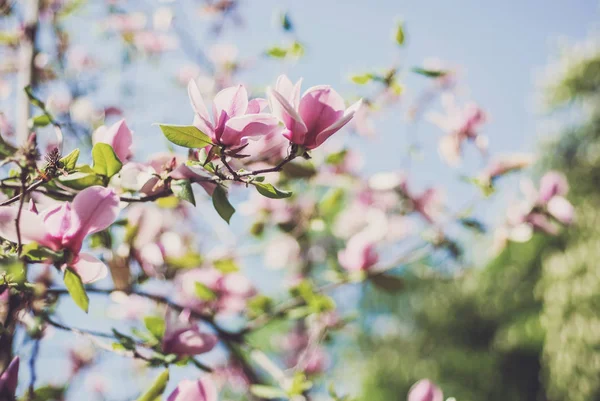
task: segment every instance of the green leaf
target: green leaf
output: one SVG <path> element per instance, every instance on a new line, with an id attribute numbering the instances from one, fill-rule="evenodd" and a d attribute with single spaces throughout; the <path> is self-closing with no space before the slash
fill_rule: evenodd
<path id="1" fill-rule="evenodd" d="M 120 332 L 113 328 L 112 331 L 119 343 L 124 349 L 129 350 L 134 350 L 136 346 L 136 344 L 135 340 L 131 337 Z M 114 349 L 114 344 L 113 347 Z"/>
<path id="2" fill-rule="evenodd" d="M 64 169 L 68 171 L 71 171 L 75 169 L 78 158 L 80 154 L 80 150 L 77 148 L 71 152 L 67 155 L 61 158 L 60 161 L 61 162 Z"/>
<path id="3" fill-rule="evenodd" d="M 462 225 L 479 233 L 484 233 L 486 232 L 486 228 L 484 224 L 480 221 L 476 219 L 467 217 L 460 219 L 459 221 Z"/>
<path id="4" fill-rule="evenodd" d="M 14 32 L 0 31 L 0 45 L 15 45 L 19 43 L 19 40 L 20 36 L 18 32 Z"/>
<path id="5" fill-rule="evenodd" d="M 198 266 L 202 263 L 203 259 L 201 255 L 195 252 L 189 252 L 184 255 L 176 257 L 171 257 L 167 256 L 166 260 L 167 264 L 177 268 L 187 269 L 188 268 L 193 268 Z"/>
<path id="6" fill-rule="evenodd" d="M 217 297 L 216 293 L 205 285 L 199 282 L 195 282 L 195 295 L 199 298 L 204 301 L 211 301 L 216 299 Z"/>
<path id="7" fill-rule="evenodd" d="M 303 56 L 305 52 L 304 46 L 301 42 L 295 41 L 292 45 L 290 49 L 288 51 L 289 54 L 294 57 L 299 58 Z"/>
<path id="8" fill-rule="evenodd" d="M 287 12 L 285 12 L 281 14 L 280 18 L 281 26 L 285 31 L 289 32 L 293 30 L 294 28 L 291 20 Z"/>
<path id="9" fill-rule="evenodd" d="M 94 185 L 104 185 L 104 182 L 101 176 L 97 175 L 92 168 L 88 165 L 84 165 L 76 169 L 76 172 L 65 176 L 60 175 L 58 179 L 61 183 L 70 188 L 81 190 Z"/>
<path id="10" fill-rule="evenodd" d="M 36 262 L 44 261 L 48 259 L 55 260 L 61 260 L 64 256 L 62 251 L 56 252 L 44 247 L 41 247 L 38 243 L 32 242 L 23 247 L 22 254 L 27 257 L 29 261 Z"/>
<path id="11" fill-rule="evenodd" d="M 31 104 L 43 110 L 45 110 L 45 104 L 33 94 L 33 90 L 31 86 L 27 85 L 24 89 L 25 93 L 26 93 Z"/>
<path id="12" fill-rule="evenodd" d="M 394 38 L 396 42 L 399 46 L 403 46 L 405 44 L 406 40 L 406 36 L 404 28 L 404 24 L 402 22 L 398 23 L 396 28 Z"/>
<path id="13" fill-rule="evenodd" d="M 152 335 L 158 339 L 162 339 L 164 335 L 165 331 L 165 321 L 163 318 L 156 316 L 148 316 L 144 318 L 144 323 L 146 328 Z"/>
<path id="14" fill-rule="evenodd" d="M 426 77 L 431 78 L 439 78 L 445 76 L 449 72 L 442 70 L 425 69 L 419 67 L 415 67 L 411 69 L 413 72 Z"/>
<path id="15" fill-rule="evenodd" d="M 0 135 L 0 160 L 4 160 L 7 157 L 14 155 L 17 150 L 17 148 L 4 141 L 4 140 Z"/>
<path id="16" fill-rule="evenodd" d="M 39 115 L 32 118 L 28 121 L 28 125 L 30 128 L 43 127 L 48 126 L 51 122 L 51 118 L 46 114 L 41 114 L 43 115 Z"/>
<path id="17" fill-rule="evenodd" d="M 167 384 L 169 380 L 169 370 L 165 369 L 155 380 L 148 391 L 138 398 L 137 401 L 154 401 L 162 395 L 166 388 Z"/>
<path id="18" fill-rule="evenodd" d="M 273 301 L 270 297 L 263 295 L 256 295 L 248 300 L 247 305 L 246 312 L 249 318 L 255 318 L 264 314 L 268 313 L 272 310 L 274 305 Z"/>
<path id="19" fill-rule="evenodd" d="M 288 49 L 283 48 L 278 46 L 274 46 L 266 50 L 265 54 L 270 57 L 274 58 L 281 59 L 286 57 L 288 53 Z"/>
<path id="20" fill-rule="evenodd" d="M 96 173 L 110 178 L 119 172 L 122 167 L 122 163 L 119 159 L 111 146 L 104 143 L 96 143 L 92 150 L 92 157 L 94 162 L 93 169 Z"/>
<path id="21" fill-rule="evenodd" d="M 366 74 L 355 75 L 351 76 L 352 83 L 353 82 L 357 84 L 362 85 L 369 83 L 374 78 L 373 74 L 369 73 L 364 73 Z"/>
<path id="22" fill-rule="evenodd" d="M 225 274 L 231 273 L 239 271 L 239 267 L 236 263 L 232 258 L 226 258 L 224 259 L 220 259 L 213 262 L 214 267 L 218 270 Z"/>
<path id="23" fill-rule="evenodd" d="M 220 216 L 229 224 L 231 218 L 235 211 L 235 209 L 230 203 L 227 197 L 227 194 L 225 190 L 222 186 L 217 186 L 214 191 L 212 199 L 214 207 Z"/>
<path id="24" fill-rule="evenodd" d="M 81 279 L 78 274 L 69 267 L 65 270 L 64 277 L 64 282 L 66 287 L 74 302 L 86 313 L 88 313 L 89 305 L 89 299 Z"/>
<path id="25" fill-rule="evenodd" d="M 166 138 L 171 142 L 177 145 L 188 148 L 203 148 L 209 145 L 212 145 L 210 138 L 196 127 L 194 126 L 166 125 L 160 123 L 159 126 Z"/>
<path id="26" fill-rule="evenodd" d="M 47 401 L 58 400 L 63 399 L 65 392 L 67 388 L 65 387 L 61 387 L 48 385 L 35 389 L 32 399 L 34 401 Z"/>
<path id="27" fill-rule="evenodd" d="M 268 198 L 274 199 L 278 199 L 287 198 L 291 196 L 293 192 L 279 190 L 270 184 L 262 183 L 254 181 L 252 183 L 260 194 Z"/>
<path id="28" fill-rule="evenodd" d="M 404 288 L 404 281 L 400 278 L 392 275 L 379 274 L 369 277 L 370 281 L 377 287 L 387 292 L 396 293 Z"/>
<path id="29" fill-rule="evenodd" d="M 190 181 L 184 179 L 182 180 L 176 180 L 172 181 L 171 185 L 171 189 L 174 195 L 178 198 L 186 201 L 196 206 L 195 198 Z"/>
<path id="30" fill-rule="evenodd" d="M 250 385 L 250 392 L 254 395 L 260 398 L 267 399 L 276 399 L 283 398 L 287 399 L 288 397 L 287 393 L 281 389 L 275 387 L 264 385 Z"/>

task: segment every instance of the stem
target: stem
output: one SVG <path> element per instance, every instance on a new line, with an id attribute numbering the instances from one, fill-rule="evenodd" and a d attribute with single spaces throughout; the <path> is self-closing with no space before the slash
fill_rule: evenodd
<path id="1" fill-rule="evenodd" d="M 22 192 L 5 201 L 0 203 L 0 207 L 9 205 L 17 201 L 23 201 L 26 194 L 35 190 L 45 182 L 42 180 L 38 180 L 32 184 L 28 187 L 24 187 L 24 183 L 23 183 L 18 187 L 22 188 Z M 9 187 L 13 187 L 11 186 L 6 186 Z"/>
<path id="2" fill-rule="evenodd" d="M 35 339 L 34 342 L 31 355 L 29 361 L 30 376 L 30 380 L 28 390 L 28 399 L 30 400 L 34 399 L 34 393 L 35 383 L 37 379 L 36 368 L 36 363 L 39 351 L 40 343 L 41 339 Z"/>

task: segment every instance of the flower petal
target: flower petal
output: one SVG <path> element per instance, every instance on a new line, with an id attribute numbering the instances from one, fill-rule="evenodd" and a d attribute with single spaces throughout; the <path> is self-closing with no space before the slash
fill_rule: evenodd
<path id="1" fill-rule="evenodd" d="M 289 131 L 287 134 L 284 134 L 291 142 L 302 145 L 304 142 L 305 136 L 307 132 L 307 128 L 300 115 L 288 101 L 278 92 L 276 90 L 268 89 L 269 100 L 273 114 L 279 117 Z M 280 106 L 280 114 L 278 114 L 273 110 Z"/>
<path id="2" fill-rule="evenodd" d="M 260 98 L 254 98 L 249 101 L 248 106 L 246 113 L 247 114 L 256 114 L 264 112 L 264 110 L 268 107 L 268 103 L 266 99 Z"/>
<path id="3" fill-rule="evenodd" d="M 195 112 L 194 122 L 193 124 L 206 134 L 211 136 L 214 130 L 214 126 L 210 120 L 210 115 L 207 108 L 200 91 L 195 81 L 191 79 L 188 84 L 188 95 L 190 99 L 191 105 Z"/>
<path id="4" fill-rule="evenodd" d="M 84 253 L 80 253 L 73 264 L 69 265 L 80 277 L 83 283 L 91 283 L 102 279 L 107 276 L 108 270 L 105 264 L 100 260 L 90 254 Z"/>
<path id="5" fill-rule="evenodd" d="M 346 110 L 341 118 L 336 121 L 328 127 L 323 130 L 317 134 L 315 142 L 314 147 L 318 147 L 333 134 L 338 131 L 350 121 L 351 121 L 355 114 L 362 104 L 362 98 Z M 311 149 L 311 147 L 308 148 Z"/>
<path id="6" fill-rule="evenodd" d="M 250 114 L 229 119 L 226 124 L 221 139 L 221 143 L 230 146 L 236 146 L 241 144 L 243 138 L 260 136 L 269 134 L 278 128 L 278 121 L 276 117 L 270 114 L 263 113 L 259 114 Z"/>
<path id="7" fill-rule="evenodd" d="M 42 217 L 24 208 L 21 212 L 20 222 L 21 240 L 24 245 L 30 242 L 36 242 L 44 246 L 49 246 L 51 242 L 48 238 L 48 234 L 45 226 Z M 17 243 L 18 241 L 16 229 L 16 222 L 18 211 L 17 207 L 6 207 L 0 207 L 0 237 L 4 238 L 12 242 Z"/>
<path id="8" fill-rule="evenodd" d="M 188 380 L 187 379 L 180 382 L 175 390 L 171 393 L 167 399 L 167 401 L 217 401 L 218 396 L 216 387 L 212 380 L 209 377 L 205 376 L 196 381 Z"/>
<path id="9" fill-rule="evenodd" d="M 322 86 L 316 86 L 308 89 L 301 98 L 298 110 L 301 117 L 307 128 L 308 132 L 315 136 L 327 128 L 331 126 L 344 115 L 345 105 L 343 98 L 333 89 L 329 86 L 324 85 Z"/>
<path id="10" fill-rule="evenodd" d="M 93 139 L 94 143 L 104 143 L 108 144 L 112 147 L 120 161 L 125 162 L 131 157 L 132 133 L 128 127 L 124 119 L 122 119 L 109 127 L 101 127 L 96 130 L 93 135 Z"/>
<path id="11" fill-rule="evenodd" d="M 81 245 L 85 236 L 101 231 L 111 225 L 117 218 L 119 211 L 119 198 L 112 189 L 106 188 L 99 186 L 93 186 L 83 190 L 74 198 L 72 208 L 70 226 L 63 239 L 63 243 L 68 243 L 69 248 L 76 251 L 81 248 Z"/>
<path id="12" fill-rule="evenodd" d="M 222 119 L 227 119 L 245 114 L 248 107 L 248 95 L 244 85 L 238 85 L 221 90 L 215 97 L 213 107 L 214 107 L 215 121 L 217 127 L 221 126 L 226 122 Z"/>

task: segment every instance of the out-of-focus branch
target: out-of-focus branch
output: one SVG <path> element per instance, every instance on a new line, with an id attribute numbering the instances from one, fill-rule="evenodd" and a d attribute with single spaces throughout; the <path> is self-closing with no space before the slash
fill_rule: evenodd
<path id="1" fill-rule="evenodd" d="M 28 123 L 30 116 L 30 106 L 28 96 L 22 89 L 32 85 L 35 80 L 34 68 L 35 48 L 35 39 L 38 28 L 39 21 L 39 16 L 40 0 L 21 0 L 24 18 L 23 25 L 24 29 L 23 36 L 20 42 L 18 75 L 17 108 L 16 133 L 17 144 L 21 145 L 27 140 L 29 131 Z"/>

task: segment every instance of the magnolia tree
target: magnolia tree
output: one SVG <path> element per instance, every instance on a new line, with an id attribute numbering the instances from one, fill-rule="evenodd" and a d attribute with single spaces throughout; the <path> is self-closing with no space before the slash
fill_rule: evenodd
<path id="1" fill-rule="evenodd" d="M 439 256 L 460 259 L 460 242 L 452 237 L 455 225 L 484 233 L 485 227 L 465 209 L 453 210 L 443 201 L 442 182 L 420 189 L 409 168 L 370 175 L 361 173 L 359 149 L 336 145 L 331 137 L 377 135 L 376 118 L 408 99 L 408 126 L 424 119 L 440 127 L 439 146 L 429 152 L 452 167 L 459 165 L 465 148 L 477 148 L 488 166 L 464 179 L 474 186 L 478 202 L 491 198 L 502 175 L 530 166 L 534 158 L 521 153 L 494 156 L 484 134 L 487 113 L 473 103 L 460 104 L 453 95 L 459 76 L 452 68 L 435 63 L 410 70 L 431 85 L 413 100 L 404 94 L 399 67 L 352 76 L 359 96 L 347 100 L 328 84 L 302 89 L 302 79 L 293 74 L 274 76 L 265 91 L 249 91 L 237 73 L 257 64 L 237 59 L 231 48 L 218 47 L 205 54 L 181 25 L 173 24 L 173 10 L 167 5 L 151 10 L 108 0 L 97 13 L 100 28 L 124 56 L 123 66 L 159 59 L 164 52 L 183 50 L 196 60 L 177 71 L 176 84 L 187 86 L 187 126 L 159 120 L 143 134 L 130 131 L 126 104 L 97 107 L 88 96 L 98 88 L 89 83 L 105 72 L 91 50 L 72 46 L 67 21 L 89 6 L 80 1 L 0 1 L 0 10 L 8 28 L 1 34 L 3 61 L 0 85 L 4 97 L 18 108 L 0 114 L 2 174 L 0 212 L 1 261 L 0 288 L 0 400 L 37 400 L 68 399 L 79 376 L 88 375 L 85 399 L 123 399 L 183 401 L 229 399 L 310 399 L 319 394 L 334 400 L 350 400 L 343 387 L 330 381 L 326 374 L 345 362 L 335 358 L 335 338 L 351 330 L 354 304 L 339 295 L 346 286 L 359 290 L 368 284 L 391 294 L 404 287 L 403 273 L 415 263 Z M 519 200 L 510 205 L 505 219 L 492 234 L 496 251 L 508 241 L 527 241 L 535 230 L 553 235 L 573 220 L 574 210 L 565 196 L 569 188 L 562 175 L 549 171 L 537 185 L 524 180 Z M 73 348 L 58 358 L 70 360 L 71 368 L 67 381 L 39 383 L 44 365 L 38 349 L 52 342 L 59 331 L 73 338 Z M 210 17 L 214 36 L 243 18 L 236 0 L 193 4 Z M 264 57 L 293 61 L 305 54 L 288 14 L 281 15 L 280 25 L 293 41 L 266 49 Z M 135 360 L 127 377 L 91 375 L 104 355 Z M 408 396 L 409 401 L 443 400 L 442 390 L 425 378 L 414 386 Z M 247 229 L 231 232 L 199 223 L 198 216 L 218 215 L 226 222 L 244 220 Z M 142 158 L 133 150 L 143 148 L 152 132 L 167 139 L 164 151 Z M 395 46 L 405 46 L 405 30 L 400 23 L 395 30 Z M 225 236 L 252 237 L 250 250 Z M 92 309 L 97 323 L 87 328 L 81 316 Z M 110 396 L 105 380 L 125 389 L 116 397 Z M 285 274 L 265 272 L 262 265 L 283 268 Z M 135 373 L 153 380 L 131 385 Z M 439 273 L 420 267 L 417 278 Z M 184 376 L 175 382 L 169 376 L 183 368 Z M 434 113 L 438 98 L 442 100 L 444 113 Z"/>

